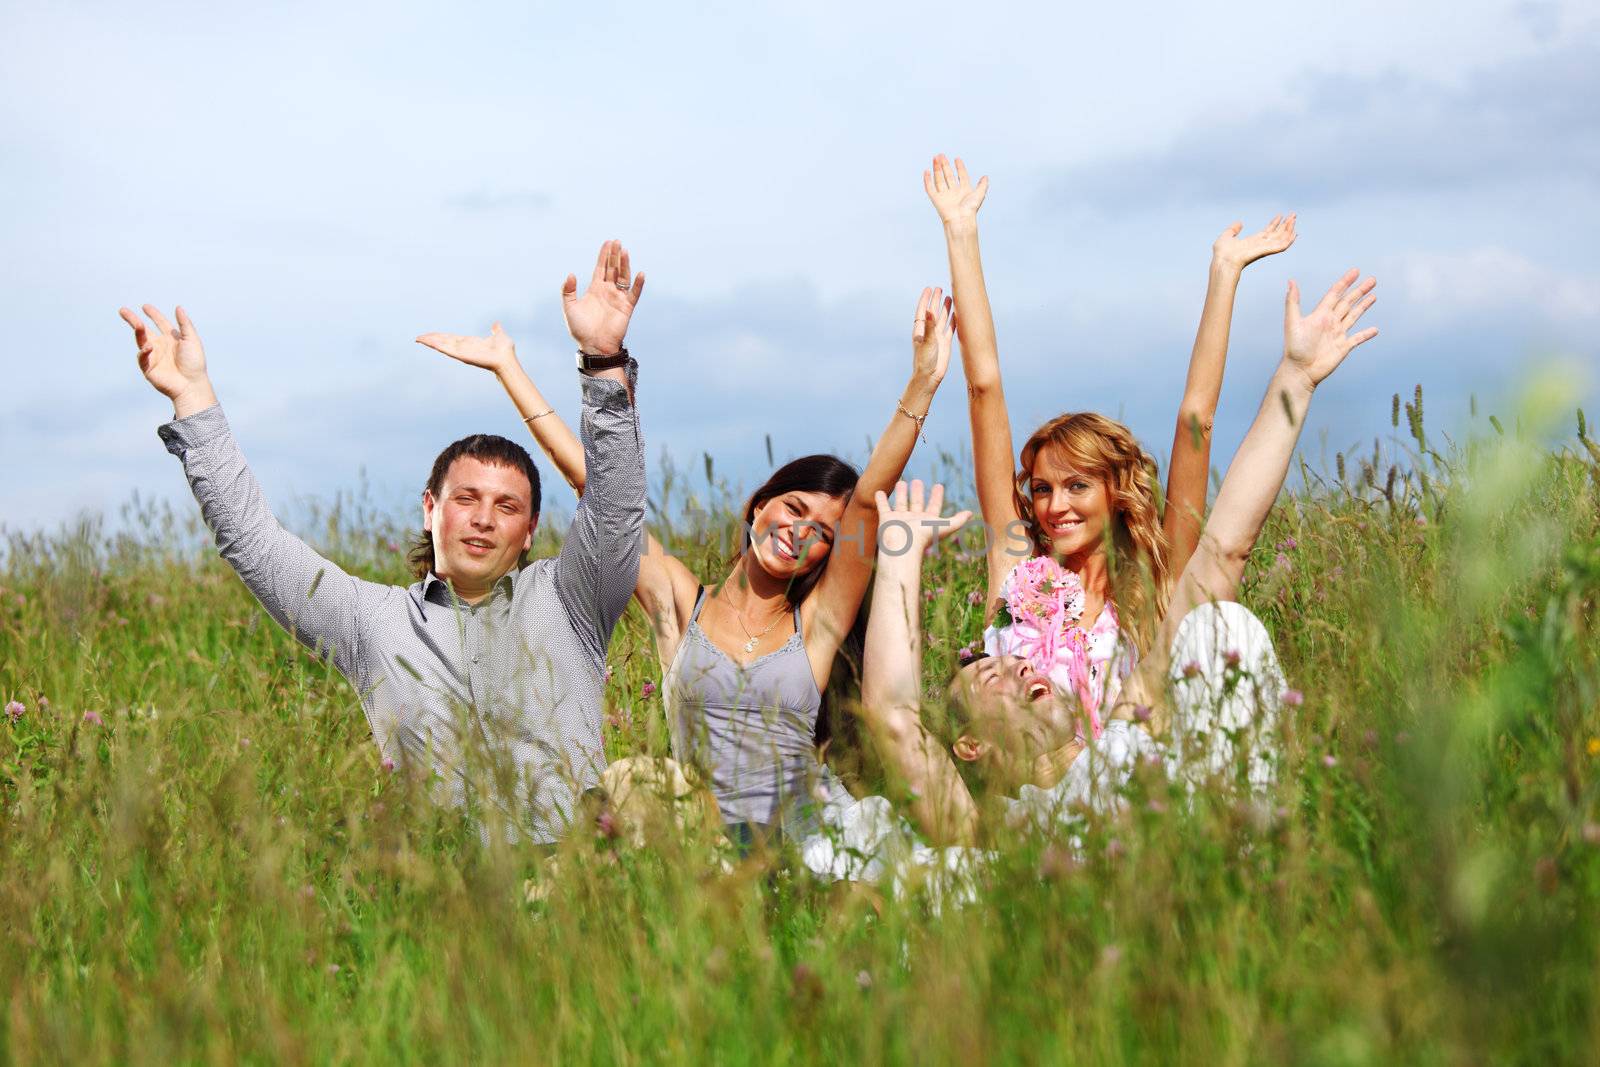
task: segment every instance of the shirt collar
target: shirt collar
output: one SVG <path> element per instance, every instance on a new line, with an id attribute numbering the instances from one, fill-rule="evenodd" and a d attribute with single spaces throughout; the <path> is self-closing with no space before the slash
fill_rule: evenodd
<path id="1" fill-rule="evenodd" d="M 456 599 L 448 583 L 430 571 L 421 583 L 421 596 L 423 600 L 450 607 Z M 502 594 L 509 598 L 514 593 L 515 577 L 520 571 L 514 568 L 496 582 L 488 598 L 479 603 L 491 603 Z"/>

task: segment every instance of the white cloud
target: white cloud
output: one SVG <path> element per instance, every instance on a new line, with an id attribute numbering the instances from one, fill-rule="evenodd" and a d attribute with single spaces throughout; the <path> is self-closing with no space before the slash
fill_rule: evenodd
<path id="1" fill-rule="evenodd" d="M 1570 324 L 1591 324 L 1600 318 L 1600 276 L 1564 273 L 1537 262 L 1522 253 L 1502 247 L 1485 246 L 1458 253 L 1418 251 L 1397 257 L 1401 297 L 1415 305 L 1419 312 L 1434 319 L 1459 316 L 1492 317 L 1509 312 L 1521 315 L 1529 313 Z"/>

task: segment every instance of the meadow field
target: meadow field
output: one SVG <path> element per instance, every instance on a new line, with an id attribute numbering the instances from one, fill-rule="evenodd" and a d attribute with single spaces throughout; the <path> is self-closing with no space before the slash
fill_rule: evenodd
<path id="1" fill-rule="evenodd" d="M 0 573 L 0 996 L 0 1057 L 85 1064 L 198 1062 L 955 1063 L 1433 1064 L 1594 1062 L 1600 1031 L 1600 446 L 1553 386 L 1447 436 L 1424 426 L 1421 395 L 1394 400 L 1393 433 L 1358 450 L 1300 464 L 1253 557 L 1243 598 L 1266 622 L 1302 704 L 1291 710 L 1284 777 L 1268 809 L 1137 779 L 1124 814 L 1089 821 L 1079 848 L 1036 835 L 1001 841 L 971 903 L 955 906 L 910 883 L 902 893 L 821 886 L 783 855 L 759 855 L 725 872 L 685 849 L 632 851 L 586 825 L 574 831 L 539 903 L 524 897 L 543 860 L 533 849 L 487 845 L 462 813 L 436 807 L 381 764 L 353 690 L 275 627 L 211 550 L 193 506 L 127 505 L 121 520 L 7 537 Z M 689 467 L 654 463 L 653 522 L 701 575 L 719 575 L 740 494 L 697 458 Z M 289 524 L 355 574 L 403 584 L 412 517 L 382 513 L 354 495 L 296 514 Z M 607 736 L 611 755 L 666 751 L 658 673 L 644 619 L 631 607 L 613 643 Z M 977 557 L 958 539 L 929 563 L 927 678 L 937 683 L 982 628 Z M 972 492 L 959 458 L 912 466 Z M 842 720 L 835 746 L 845 760 L 854 735 Z M 552 521 L 536 551 L 554 551 Z"/>

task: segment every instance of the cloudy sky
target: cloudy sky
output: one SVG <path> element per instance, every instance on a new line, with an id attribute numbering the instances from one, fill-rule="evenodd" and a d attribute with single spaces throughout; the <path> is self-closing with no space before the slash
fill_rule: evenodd
<path id="1" fill-rule="evenodd" d="M 140 4 L 66 0 L 52 5 L 8 4 L 0 73 L 2 308 L 11 340 L 0 355 L 0 524 L 23 530 L 118 506 L 136 492 L 182 500 L 187 490 L 153 432 L 171 408 L 141 380 L 118 305 L 185 303 L 204 337 L 218 393 L 270 497 L 281 504 L 354 486 L 364 470 L 380 504 L 409 502 L 440 447 L 471 430 L 522 433 L 493 379 L 411 343 L 424 330 L 478 332 L 503 319 L 527 367 L 569 419 L 578 393 L 555 293 L 569 269 L 584 276 L 602 239 L 622 236 L 651 280 L 629 339 L 642 367 L 640 403 L 653 463 L 663 447 L 695 470 L 704 451 L 744 487 L 766 470 L 765 434 L 780 457 L 831 449 L 859 458 L 891 414 L 909 368 L 909 325 L 918 291 L 947 277 L 940 229 L 919 180 L 933 152 L 961 153 L 992 184 L 981 222 L 1013 418 L 1020 430 L 1067 408 L 1120 414 L 1164 459 L 1215 235 L 1235 218 L 1255 229 L 1276 211 L 1300 212 L 1299 243 L 1245 273 L 1214 460 L 1225 466 L 1277 356 L 1285 279 L 1317 292 L 1349 265 L 1378 275 L 1380 336 L 1322 390 L 1305 443 L 1314 455 L 1387 433 L 1390 394 L 1423 383 L 1437 429 L 1465 418 L 1468 395 L 1507 396 L 1531 367 L 1554 358 L 1588 370 L 1591 399 L 1600 358 L 1600 20 L 1589 5 L 1550 0 L 1476 4 L 1348 2 L 1328 11 L 1250 0 L 1221 15 L 1194 5 L 937 4 L 679 5 Z M 926 425 L 935 446 L 965 445 L 964 386 L 954 370 Z"/>

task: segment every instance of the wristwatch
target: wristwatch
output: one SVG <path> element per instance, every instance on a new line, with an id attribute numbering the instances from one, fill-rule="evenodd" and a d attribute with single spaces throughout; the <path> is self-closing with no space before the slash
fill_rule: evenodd
<path id="1" fill-rule="evenodd" d="M 611 369 L 625 366 L 631 358 L 625 346 L 620 346 L 618 352 L 612 355 L 599 355 L 587 353 L 580 349 L 577 352 L 576 364 L 579 370 L 588 373 Z"/>

